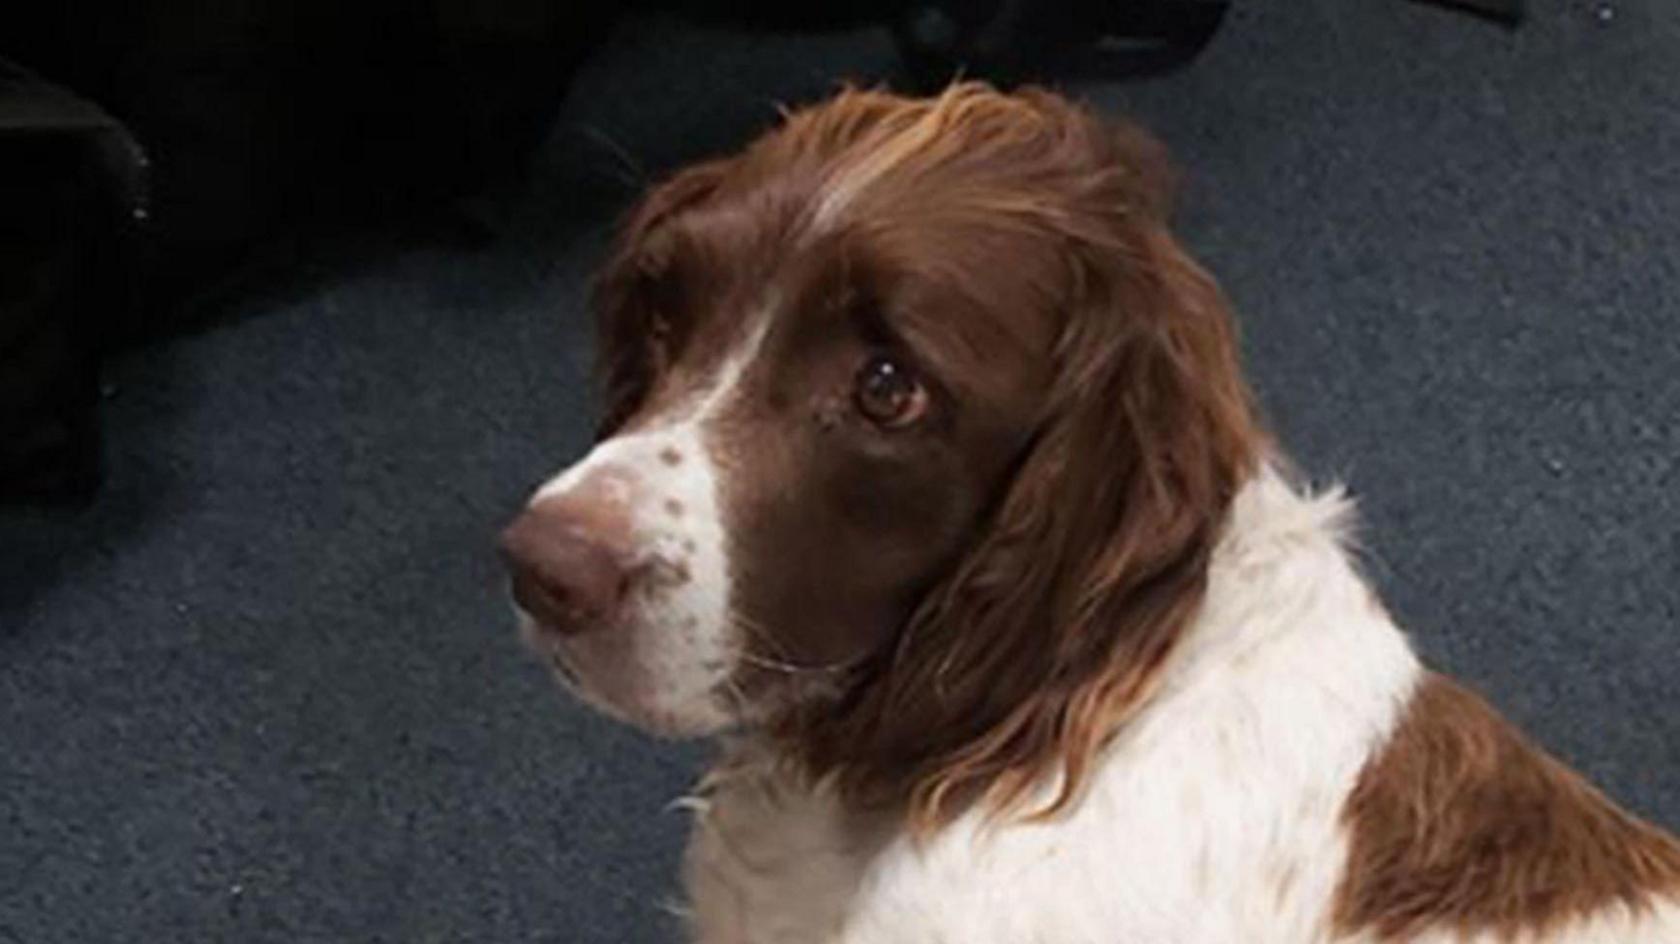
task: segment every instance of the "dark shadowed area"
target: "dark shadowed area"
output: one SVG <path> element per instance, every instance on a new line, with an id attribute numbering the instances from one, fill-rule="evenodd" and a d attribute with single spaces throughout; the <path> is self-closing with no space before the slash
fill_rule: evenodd
<path id="1" fill-rule="evenodd" d="M 561 695 L 515 640 L 492 538 L 532 485 L 580 452 L 590 426 L 584 288 L 611 219 L 642 177 L 735 145 L 774 118 L 774 103 L 819 97 L 840 77 L 887 75 L 894 51 L 884 31 L 760 37 L 658 17 L 625 21 L 576 78 L 529 188 L 478 205 L 493 238 L 430 223 L 306 243 L 292 275 L 239 296 L 203 331 L 129 352 L 107 369 L 108 485 L 88 509 L 4 513 L 0 526 L 0 941 L 544 941 L 589 944 L 676 940 L 670 904 L 685 819 L 666 807 L 693 778 L 703 750 L 655 742 L 596 718 Z M 1210 49 L 1185 70 L 1151 81 L 1070 89 L 1158 131 L 1188 171 L 1180 232 L 1235 300 L 1251 375 L 1280 437 L 1316 480 L 1344 479 L 1362 502 L 1370 572 L 1422 650 L 1635 810 L 1675 829 L 1680 821 L 1680 187 L 1680 7 L 1666 0 L 1546 1 L 1517 33 L 1431 7 L 1382 0 L 1239 3 Z"/>

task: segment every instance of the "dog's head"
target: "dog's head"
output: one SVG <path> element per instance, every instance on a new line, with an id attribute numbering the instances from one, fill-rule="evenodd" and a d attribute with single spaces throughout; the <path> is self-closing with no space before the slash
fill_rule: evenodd
<path id="1" fill-rule="evenodd" d="M 739 155 L 688 169 L 652 191 L 629 217 L 595 292 L 606 413 L 594 451 L 541 488 L 503 538 L 527 635 L 588 701 L 652 731 L 691 735 L 749 723 L 784 737 L 797 756 L 859 794 L 892 791 L 931 815 L 979 792 L 1012 801 L 1044 773 L 1060 772 L 1071 790 L 1084 758 L 1138 700 L 1200 596 L 1209 554 L 1226 506 L 1259 450 L 1224 306 L 1215 287 L 1165 231 L 1168 178 L 1161 149 L 1134 129 L 1113 126 L 1048 93 L 1006 95 L 969 83 L 928 101 L 857 91 L 789 117 Z"/>

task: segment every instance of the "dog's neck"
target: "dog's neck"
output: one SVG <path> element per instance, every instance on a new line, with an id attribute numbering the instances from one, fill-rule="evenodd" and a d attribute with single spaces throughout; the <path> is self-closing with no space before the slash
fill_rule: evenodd
<path id="1" fill-rule="evenodd" d="M 1392 676 L 1416 673 L 1418 665 L 1403 634 L 1397 629 L 1358 566 L 1351 546 L 1357 519 L 1353 503 L 1339 485 L 1314 493 L 1293 483 L 1281 462 L 1267 462 L 1236 496 L 1211 561 L 1205 599 L 1164 670 L 1158 699 L 1196 685 L 1208 673 L 1238 669 L 1271 651 L 1287 651 L 1309 634 L 1317 644 L 1352 644 L 1351 651 L 1337 654 L 1333 663 L 1340 674 L 1371 672 Z M 1369 680 L 1387 688 L 1392 678 Z M 1329 652 L 1318 662 L 1331 663 Z"/>

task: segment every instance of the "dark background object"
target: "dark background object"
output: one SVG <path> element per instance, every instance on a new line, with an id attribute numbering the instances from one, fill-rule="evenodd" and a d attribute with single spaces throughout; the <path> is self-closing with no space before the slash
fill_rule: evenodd
<path id="1" fill-rule="evenodd" d="M 79 0 L 63 4 L 15 4 L 0 10 L 0 50 L 107 110 L 130 129 L 154 160 L 152 211 L 144 242 L 144 318 L 107 339 L 116 344 L 167 334 L 205 314 L 194 302 L 268 257 L 261 252 L 295 233 L 430 213 L 443 201 L 474 192 L 515 171 L 548 126 L 576 63 L 601 36 L 612 8 L 599 4 L 564 4 L 533 0 L 242 0 L 234 2 Z"/>
<path id="2" fill-rule="evenodd" d="M 1525 11 L 1523 0 L 1421 0 L 1428 2 L 1456 8 L 1509 25 L 1517 25 L 1522 21 Z"/>
<path id="3" fill-rule="evenodd" d="M 62 167 L 35 145 L 10 145 L 1 166 L 13 191 L 9 232 L 29 242 L 10 264 L 58 281 L 37 287 L 30 314 L 7 312 L 7 323 L 36 326 L 29 337 L 0 335 L 0 356 L 32 390 L 9 405 L 14 444 L 0 451 L 0 499 L 87 494 L 95 483 L 91 391 L 98 358 L 105 352 L 204 323 L 260 278 L 296 264 L 299 243 L 325 232 L 408 225 L 431 226 L 470 242 L 490 235 L 474 201 L 484 194 L 519 190 L 528 158 L 550 126 L 574 69 L 622 11 L 612 5 L 555 3 L 550 0 L 241 0 L 237 3 L 80 1 L 57 5 L 18 4 L 0 8 L 0 47 L 114 115 L 149 153 L 151 189 L 144 228 L 98 233 L 99 219 L 75 209 L 75 248 L 52 224 L 71 209 L 42 201 L 82 200 L 93 166 Z M 956 17 L 965 25 L 944 44 L 912 43 L 920 83 L 935 86 L 960 69 L 1002 79 L 1049 74 L 1116 30 L 1136 30 L 1185 59 L 1211 34 L 1217 20 L 1173 33 L 1177 13 L 1223 7 L 1224 0 L 1086 0 L 1038 5 L 1030 18 L 1016 0 L 948 0 L 916 7 L 917 15 Z M 906 18 L 903 3 L 875 2 L 832 10 L 777 3 L 669 0 L 645 4 L 740 28 L 826 30 Z M 120 242 L 136 265 L 119 273 L 102 271 L 115 254 L 81 249 L 99 240 Z M 119 282 L 137 289 L 122 305 L 107 304 L 84 286 Z M 1110 55 L 1103 65 L 1110 76 L 1167 65 Z"/>
<path id="4" fill-rule="evenodd" d="M 1229 8 L 1228 0 L 1069 0 L 1052 4 L 1031 0 L 947 0 L 941 3 L 912 3 L 895 17 L 896 35 L 911 75 L 925 90 L 938 87 L 957 74 L 981 77 L 1005 85 L 1047 78 L 1131 78 L 1172 68 L 1191 59 L 1215 33 Z"/>
<path id="5" fill-rule="evenodd" d="M 0 50 L 103 107 L 129 128 L 155 161 L 151 219 L 145 237 L 145 317 L 110 340 L 121 343 L 174 331 L 205 312 L 192 303 L 267 256 L 260 251 L 299 231 L 437 213 L 453 200 L 517 180 L 529 155 L 550 125 L 577 64 L 599 43 L 623 8 L 601 3 L 562 4 L 541 0 L 242 0 L 236 3 L 80 1 L 59 5 L 17 5 L 0 12 Z M 740 28 L 820 30 L 937 15 L 962 24 L 961 34 L 945 46 L 917 44 L 918 76 L 933 86 L 959 70 L 1004 79 L 1066 74 L 1083 49 L 1119 32 L 1175 49 L 1182 62 L 1211 35 L 1226 0 L 1086 0 L 1030 5 L 1013 0 L 951 0 L 912 7 L 884 0 L 831 8 L 723 0 L 647 0 L 639 5 Z M 1167 64 L 1111 57 L 1104 74 L 1114 78 Z"/>
<path id="6" fill-rule="evenodd" d="M 468 941 L 612 944 L 678 941 L 667 913 L 686 819 L 666 805 L 689 788 L 704 750 L 643 739 L 563 697 L 514 636 L 492 536 L 532 485 L 585 448 L 590 429 L 584 289 L 613 216 L 646 180 L 679 163 L 729 149 L 774 120 L 775 104 L 898 73 L 896 43 L 886 27 L 764 32 L 651 12 L 627 18 L 578 69 L 523 185 L 486 206 L 489 239 L 444 241 L 424 216 L 303 241 L 291 266 L 232 297 L 203 329 L 118 352 L 106 366 L 108 482 L 84 509 L 0 512 L 0 941 Z M 1238 3 L 1206 51 L 1182 69 L 1143 81 L 1069 84 L 1104 113 L 1132 115 L 1163 136 L 1186 168 L 1179 232 L 1234 299 L 1249 369 L 1280 439 L 1314 478 L 1345 477 L 1361 501 L 1365 560 L 1386 601 L 1432 661 L 1485 691 L 1514 719 L 1637 811 L 1680 827 L 1680 722 L 1671 708 L 1680 652 L 1680 370 L 1680 7 L 1667 0 L 1620 0 L 1609 23 L 1586 4 L 1535 4 L 1522 31 L 1492 29 L 1442 8 L 1388 0 Z"/>
<path id="7" fill-rule="evenodd" d="M 86 499 L 98 482 L 97 337 L 110 326 L 122 325 L 133 313 L 135 229 L 144 213 L 145 158 L 126 130 L 96 106 L 0 59 L 0 496 L 50 501 Z"/>
<path id="8" fill-rule="evenodd" d="M 865 0 L 859 3 L 798 5 L 770 0 L 642 0 L 638 9 L 676 13 L 696 22 L 742 28 L 793 30 L 831 30 L 844 27 L 885 26 L 891 30 L 903 60 L 899 84 L 930 92 L 961 74 L 1006 86 L 1028 81 L 1063 80 L 1075 77 L 1129 79 L 1164 71 L 1190 60 L 1215 33 L 1231 3 L 1227 0 Z"/>

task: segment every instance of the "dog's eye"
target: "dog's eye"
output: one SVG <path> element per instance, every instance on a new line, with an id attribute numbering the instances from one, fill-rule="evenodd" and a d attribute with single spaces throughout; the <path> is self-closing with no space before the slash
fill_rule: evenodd
<path id="1" fill-rule="evenodd" d="M 906 426 L 914 422 L 924 414 L 928 405 L 928 396 L 925 388 L 910 369 L 898 361 L 886 356 L 877 356 L 866 362 L 856 376 L 853 396 L 857 408 L 865 417 L 878 426 L 893 428 Z"/>

